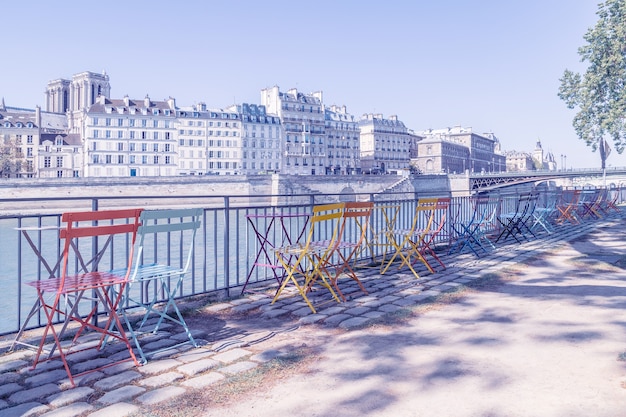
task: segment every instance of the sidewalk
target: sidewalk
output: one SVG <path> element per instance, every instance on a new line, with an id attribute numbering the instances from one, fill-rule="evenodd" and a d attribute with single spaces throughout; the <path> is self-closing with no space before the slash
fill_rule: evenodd
<path id="1" fill-rule="evenodd" d="M 325 416 L 617 416 L 626 414 L 626 242 L 623 238 L 626 221 L 619 217 L 572 227 L 562 227 L 559 233 L 519 245 L 514 242 L 481 259 L 468 255 L 447 257 L 447 270 L 415 280 L 409 269 L 379 277 L 377 268 L 358 271 L 370 295 L 362 294 L 357 286 L 344 281 L 341 289 L 352 299 L 345 303 L 329 303 L 314 315 L 298 296 L 284 296 L 273 306 L 267 296 L 255 295 L 198 308 L 188 321 L 196 339 L 204 340 L 203 346 L 175 348 L 152 358 L 147 365 L 136 369 L 130 362 L 85 376 L 72 390 L 59 360 L 30 369 L 32 352 L 22 350 L 0 356 L 0 416 L 103 416 L 144 415 L 153 405 L 169 405 L 188 394 L 260 367 L 275 358 L 286 357 L 301 346 L 315 353 L 316 359 L 308 372 L 296 375 L 274 386 L 260 387 L 239 402 L 189 415 L 224 416 L 306 415 Z M 75 368 L 104 362 L 124 353 L 114 344 L 105 351 L 73 355 Z M 146 351 L 173 345 L 186 337 L 174 326 L 153 337 Z M 453 302 L 439 307 L 431 302 L 450 292 L 461 295 Z M 389 325 L 383 320 L 390 316 L 405 318 Z M 179 404 L 182 415 L 186 404 Z"/>

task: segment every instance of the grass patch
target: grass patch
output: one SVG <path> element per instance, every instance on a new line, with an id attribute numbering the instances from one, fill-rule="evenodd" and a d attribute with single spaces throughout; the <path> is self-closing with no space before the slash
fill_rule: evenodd
<path id="1" fill-rule="evenodd" d="M 299 348 L 288 354 L 282 355 L 251 370 L 230 376 L 214 384 L 202 389 L 191 390 L 169 402 L 159 404 L 155 406 L 144 407 L 132 417 L 184 417 L 207 416 L 208 409 L 230 405 L 240 400 L 253 391 L 258 393 L 275 386 L 277 382 L 293 375 L 307 373 L 309 364 L 317 360 L 317 356 L 309 348 Z"/>

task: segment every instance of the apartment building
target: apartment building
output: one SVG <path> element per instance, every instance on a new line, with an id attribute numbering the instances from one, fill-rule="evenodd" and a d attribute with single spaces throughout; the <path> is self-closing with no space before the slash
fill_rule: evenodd
<path id="1" fill-rule="evenodd" d="M 361 168 L 364 173 L 395 173 L 410 168 L 410 151 L 416 147 L 414 142 L 418 139 L 395 115 L 385 119 L 382 114 L 365 114 L 358 123 L 360 131 L 360 150 Z"/>
<path id="2" fill-rule="evenodd" d="M 358 122 L 353 115 L 348 113 L 345 106 L 340 106 L 333 105 L 325 108 L 325 130 L 327 137 L 327 154 L 328 165 L 326 169 L 326 174 L 354 174 L 361 173 L 360 154 L 360 133 Z"/>
<path id="3" fill-rule="evenodd" d="M 241 173 L 241 118 L 239 113 L 235 111 L 219 109 L 209 109 L 204 102 L 187 108 L 181 108 L 177 113 L 178 166 L 177 175 L 234 175 Z"/>
<path id="4" fill-rule="evenodd" d="M 147 96 L 142 100 L 134 100 L 126 96 L 121 99 L 110 99 L 100 94 L 95 102 L 81 112 L 82 117 L 74 120 L 82 127 L 84 157 L 83 172 L 85 177 L 171 176 L 177 174 L 176 108 L 174 98 L 155 102 Z"/>
<path id="5" fill-rule="evenodd" d="M 282 93 L 277 86 L 261 90 L 261 103 L 269 114 L 274 114 L 278 116 L 283 129 L 284 137 L 281 151 L 282 155 L 281 173 L 296 175 L 324 175 L 331 166 L 327 154 L 325 123 L 325 116 L 322 91 L 309 94 L 300 93 L 294 88 Z"/>
<path id="6" fill-rule="evenodd" d="M 250 175 L 278 173 L 281 171 L 282 153 L 281 151 L 283 134 L 280 119 L 277 115 L 268 114 L 265 106 L 245 103 L 241 105 L 234 105 L 230 109 L 238 112 L 242 122 L 241 138 L 242 136 L 242 160 L 241 173 Z"/>
<path id="7" fill-rule="evenodd" d="M 80 135 L 76 134 L 58 133 L 42 133 L 40 136 L 40 143 L 38 147 L 37 160 L 37 165 L 38 169 L 37 176 L 41 178 L 55 178 L 78 177 L 82 176 L 83 170 L 83 160 L 82 143 Z"/>
<path id="8" fill-rule="evenodd" d="M 39 171 L 44 161 L 40 161 L 39 153 L 42 134 L 65 134 L 67 130 L 67 120 L 65 116 L 41 111 L 40 106 L 33 109 L 28 109 L 12 107 L 7 107 L 2 99 L 0 106 L 0 138 L 2 138 L 2 156 L 0 160 L 2 176 L 10 178 L 32 178 L 40 176 Z M 65 148 L 61 153 L 64 161 L 68 155 Z"/>

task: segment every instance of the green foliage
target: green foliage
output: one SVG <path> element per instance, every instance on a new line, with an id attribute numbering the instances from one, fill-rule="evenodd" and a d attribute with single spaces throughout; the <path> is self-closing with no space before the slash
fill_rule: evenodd
<path id="1" fill-rule="evenodd" d="M 6 138 L 4 140 L 0 140 L 0 178 L 8 178 L 14 176 L 18 173 L 23 162 L 23 158 L 19 152 L 18 154 L 18 147 L 14 140 Z"/>
<path id="2" fill-rule="evenodd" d="M 578 110 L 573 120 L 573 125 L 578 137 L 586 142 L 594 152 L 599 149 L 603 168 L 607 155 L 604 145 L 606 139 L 610 138 L 617 152 L 622 153 L 626 145 L 626 123 L 625 119 L 626 101 L 626 0 L 608 0 L 599 5 L 598 15 L 599 19 L 594 27 L 589 29 L 583 38 L 587 43 L 577 50 L 582 62 L 588 62 L 587 71 L 582 75 L 566 69 L 562 77 L 558 95 L 566 104 L 568 108 Z"/>

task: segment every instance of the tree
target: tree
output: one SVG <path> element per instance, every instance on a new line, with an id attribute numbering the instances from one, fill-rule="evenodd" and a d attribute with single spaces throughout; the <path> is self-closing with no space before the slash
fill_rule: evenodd
<path id="1" fill-rule="evenodd" d="M 9 178 L 18 174 L 21 169 L 24 159 L 20 149 L 17 145 L 16 141 L 7 135 L 4 139 L 0 139 L 0 178 Z"/>
<path id="2" fill-rule="evenodd" d="M 605 169 L 606 159 L 610 150 L 607 138 L 611 139 L 617 152 L 621 154 L 626 145 L 626 0 L 608 0 L 599 4 L 597 13 L 599 19 L 594 27 L 589 29 L 583 39 L 588 43 L 577 50 L 582 62 L 589 63 L 586 72 L 582 75 L 566 69 L 562 78 L 558 94 L 570 109 L 578 109 L 572 123 L 578 137 L 595 151 L 600 151 L 601 167 Z"/>

